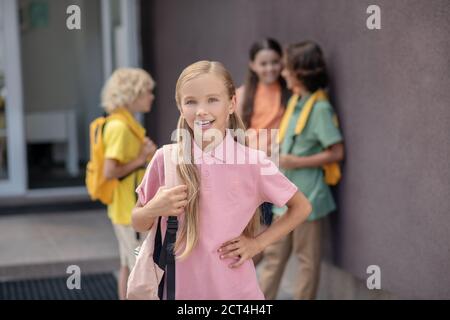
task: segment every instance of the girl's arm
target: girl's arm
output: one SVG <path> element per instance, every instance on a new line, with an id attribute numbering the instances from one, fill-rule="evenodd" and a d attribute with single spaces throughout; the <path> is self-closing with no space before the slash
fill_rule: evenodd
<path id="1" fill-rule="evenodd" d="M 156 216 L 153 216 L 153 213 L 146 210 L 139 200 L 138 200 L 135 206 L 132 211 L 132 225 L 135 230 L 142 233 L 147 231 L 151 229 L 155 220 Z"/>
<path id="2" fill-rule="evenodd" d="M 218 251 L 221 259 L 236 258 L 239 260 L 229 266 L 232 268 L 237 268 L 245 262 L 264 250 L 269 245 L 279 240 L 291 232 L 300 224 L 306 220 L 312 210 L 311 204 L 302 193 L 298 192 L 287 202 L 288 211 L 283 216 L 278 219 L 267 229 L 256 237 L 254 238 L 249 238 L 243 235 L 237 238 L 227 242 L 221 246 Z"/>
<path id="3" fill-rule="evenodd" d="M 184 209 L 188 202 L 187 199 L 187 186 L 183 185 L 181 185 L 171 188 L 161 187 L 153 198 L 144 205 L 138 200 L 138 201 L 135 207 L 132 211 L 132 225 L 135 230 L 139 232 L 145 232 L 151 229 L 156 218 L 162 216 L 178 216 L 184 212 Z"/>
<path id="4" fill-rule="evenodd" d="M 301 157 L 289 154 L 290 155 L 280 155 L 280 167 L 284 169 L 314 168 L 323 166 L 330 163 L 339 162 L 344 159 L 344 147 L 343 143 L 339 143 L 333 145 L 325 151 L 309 156 Z"/>

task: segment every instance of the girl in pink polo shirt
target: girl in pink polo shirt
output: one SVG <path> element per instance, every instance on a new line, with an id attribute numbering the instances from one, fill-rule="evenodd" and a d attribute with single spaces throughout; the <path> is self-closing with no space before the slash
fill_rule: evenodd
<path id="1" fill-rule="evenodd" d="M 133 212 L 133 226 L 138 231 L 147 232 L 160 216 L 162 230 L 169 216 L 178 216 L 179 226 L 174 250 L 176 258 L 175 296 L 177 300 L 256 300 L 265 299 L 259 287 L 252 258 L 268 246 L 286 235 L 307 218 L 311 211 L 309 202 L 266 156 L 264 152 L 246 147 L 238 129 L 244 130 L 244 126 L 236 111 L 236 99 L 235 88 L 230 75 L 221 63 L 202 61 L 189 66 L 182 72 L 176 87 L 176 100 L 180 115 L 177 134 L 177 146 L 179 151 L 177 173 L 184 184 L 173 188 L 164 188 L 164 157 L 162 149 L 158 150 L 147 170 L 144 178 L 137 190 L 138 202 Z M 287 205 L 289 211 L 263 232 L 257 235 L 260 219 L 255 210 L 264 202 L 271 202 L 278 206 Z"/>

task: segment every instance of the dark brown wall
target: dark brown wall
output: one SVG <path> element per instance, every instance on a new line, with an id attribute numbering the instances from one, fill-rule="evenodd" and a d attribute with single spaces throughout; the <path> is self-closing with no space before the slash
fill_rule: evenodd
<path id="1" fill-rule="evenodd" d="M 222 1 L 200 0 L 143 0 L 142 5 L 144 58 L 145 66 L 155 77 L 158 83 L 155 112 L 148 118 L 149 131 L 161 143 L 167 143 L 178 116 L 174 100 L 174 87 L 179 74 L 186 65 L 201 59 L 220 60 L 230 69 L 238 85 L 242 83 L 245 73 L 248 49 L 252 41 L 269 35 L 285 43 L 314 39 L 322 45 L 326 54 L 332 77 L 331 90 L 333 101 L 340 116 L 346 141 L 347 157 L 343 181 L 338 191 L 339 213 L 333 216 L 334 246 L 336 264 L 365 280 L 367 265 L 380 265 L 382 274 L 382 288 L 408 298 L 450 298 L 450 92 L 450 21 L 450 2 L 446 0 L 407 0 L 375 1 L 353 0 L 276 0 L 232 0 Z M 366 28 L 366 9 L 371 4 L 378 4 L 382 11 L 382 30 L 372 32 Z"/>

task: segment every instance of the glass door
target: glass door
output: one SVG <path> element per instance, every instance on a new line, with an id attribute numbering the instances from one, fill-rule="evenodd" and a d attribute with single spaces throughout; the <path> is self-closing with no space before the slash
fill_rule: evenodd
<path id="1" fill-rule="evenodd" d="M 123 67 L 138 67 L 140 63 L 139 51 L 140 47 L 138 36 L 139 18 L 139 5 L 137 0 L 102 0 L 102 22 L 103 44 L 104 76 L 106 80 L 116 68 Z"/>
<path id="2" fill-rule="evenodd" d="M 19 30 L 17 3 L 16 0 L 2 0 L 0 3 L 0 198 L 15 195 L 21 195 L 25 194 L 27 188 L 26 183 L 26 175 L 24 134 L 22 96 L 22 87 L 20 61 Z"/>
<path id="3" fill-rule="evenodd" d="M 102 0 L 102 28 L 103 50 L 103 67 L 105 80 L 108 79 L 114 70 L 121 67 L 141 67 L 140 56 L 141 49 L 138 29 L 140 24 L 139 15 L 140 7 L 137 0 Z M 137 120 L 143 123 L 144 119 L 143 114 L 135 114 Z"/>

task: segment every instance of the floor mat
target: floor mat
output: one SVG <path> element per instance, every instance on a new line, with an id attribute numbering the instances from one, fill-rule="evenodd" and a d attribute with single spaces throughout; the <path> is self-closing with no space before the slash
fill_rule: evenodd
<path id="1" fill-rule="evenodd" d="M 105 274 L 83 275 L 81 278 L 81 289 L 69 290 L 67 286 L 67 278 L 55 278 L 47 279 L 29 280 L 6 282 L 0 282 L 0 300 L 117 300 L 117 281 L 115 277 L 112 273 Z"/>

